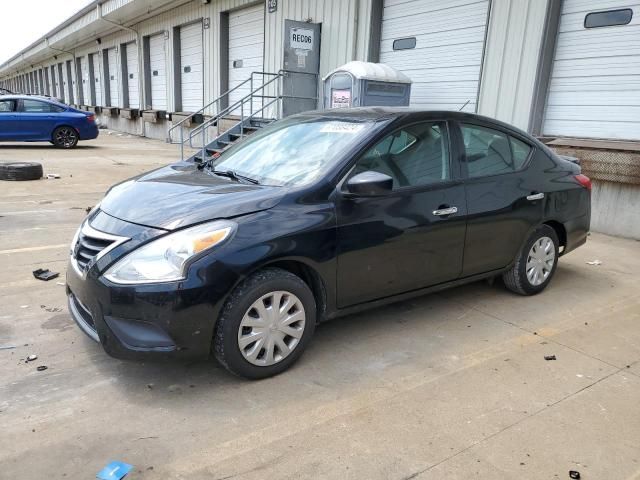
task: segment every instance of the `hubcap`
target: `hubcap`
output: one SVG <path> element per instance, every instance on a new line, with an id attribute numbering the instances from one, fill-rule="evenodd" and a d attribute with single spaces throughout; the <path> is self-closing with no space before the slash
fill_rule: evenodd
<path id="1" fill-rule="evenodd" d="M 546 281 L 553 269 L 556 255 L 554 243 L 549 237 L 542 237 L 535 242 L 531 248 L 527 259 L 526 268 L 526 273 L 529 283 L 534 286 L 538 286 Z"/>
<path id="2" fill-rule="evenodd" d="M 59 130 L 56 134 L 56 139 L 57 143 L 66 147 L 70 147 L 75 141 L 76 135 L 74 131 L 68 128 L 64 128 Z"/>
<path id="3" fill-rule="evenodd" d="M 249 308 L 241 321 L 238 333 L 238 346 L 244 358 L 253 365 L 262 366 L 268 366 L 278 363 L 288 356 L 298 345 L 304 332 L 305 324 L 305 310 L 299 298 L 290 292 L 282 291 L 276 291 L 267 294 L 255 301 Z"/>

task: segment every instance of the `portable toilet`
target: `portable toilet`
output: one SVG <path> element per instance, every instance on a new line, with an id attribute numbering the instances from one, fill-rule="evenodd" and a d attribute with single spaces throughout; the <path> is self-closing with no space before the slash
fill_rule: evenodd
<path id="1" fill-rule="evenodd" d="M 332 71 L 323 78 L 324 94 L 324 108 L 344 108 L 360 106 L 408 106 L 410 101 L 411 81 L 406 75 L 385 64 L 357 61 L 351 61 Z"/>

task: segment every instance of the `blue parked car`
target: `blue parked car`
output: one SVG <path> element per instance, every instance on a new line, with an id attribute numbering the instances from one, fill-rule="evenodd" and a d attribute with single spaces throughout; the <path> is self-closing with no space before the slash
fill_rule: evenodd
<path id="1" fill-rule="evenodd" d="M 80 140 L 88 140 L 97 138 L 99 132 L 94 114 L 78 110 L 48 97 L 28 95 L 0 95 L 0 141 L 19 141 L 34 142 L 47 141 L 59 148 L 74 148 Z"/>

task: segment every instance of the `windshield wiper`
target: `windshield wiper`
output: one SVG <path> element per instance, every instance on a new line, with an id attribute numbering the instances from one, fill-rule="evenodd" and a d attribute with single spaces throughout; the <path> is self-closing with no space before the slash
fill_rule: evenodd
<path id="1" fill-rule="evenodd" d="M 214 174 L 232 179 L 238 181 L 243 180 L 252 184 L 260 185 L 259 181 L 253 178 L 243 175 L 239 174 L 232 170 L 221 170 L 211 169 L 210 172 Z"/>

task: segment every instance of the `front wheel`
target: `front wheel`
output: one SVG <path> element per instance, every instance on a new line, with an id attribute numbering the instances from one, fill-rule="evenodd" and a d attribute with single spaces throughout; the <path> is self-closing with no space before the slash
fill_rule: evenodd
<path id="1" fill-rule="evenodd" d="M 549 283 L 555 272 L 557 266 L 559 250 L 559 242 L 555 230 L 547 225 L 542 225 L 533 232 L 519 253 L 512 268 L 503 274 L 503 280 L 506 287 L 513 292 L 523 295 L 534 295 L 544 290 Z"/>
<path id="2" fill-rule="evenodd" d="M 301 355 L 308 344 L 314 332 L 316 319 L 316 303 L 312 292 L 304 281 L 290 272 L 276 268 L 268 268 L 254 274 L 238 286 L 231 294 L 224 307 L 216 326 L 214 337 L 214 354 L 218 361 L 228 370 L 236 375 L 251 379 L 265 378 L 281 373 L 290 367 Z"/>
<path id="3" fill-rule="evenodd" d="M 74 148 L 77 144 L 79 140 L 79 136 L 77 131 L 71 127 L 63 126 L 55 129 L 52 135 L 52 142 L 56 148 L 60 148 L 67 149 Z"/>

